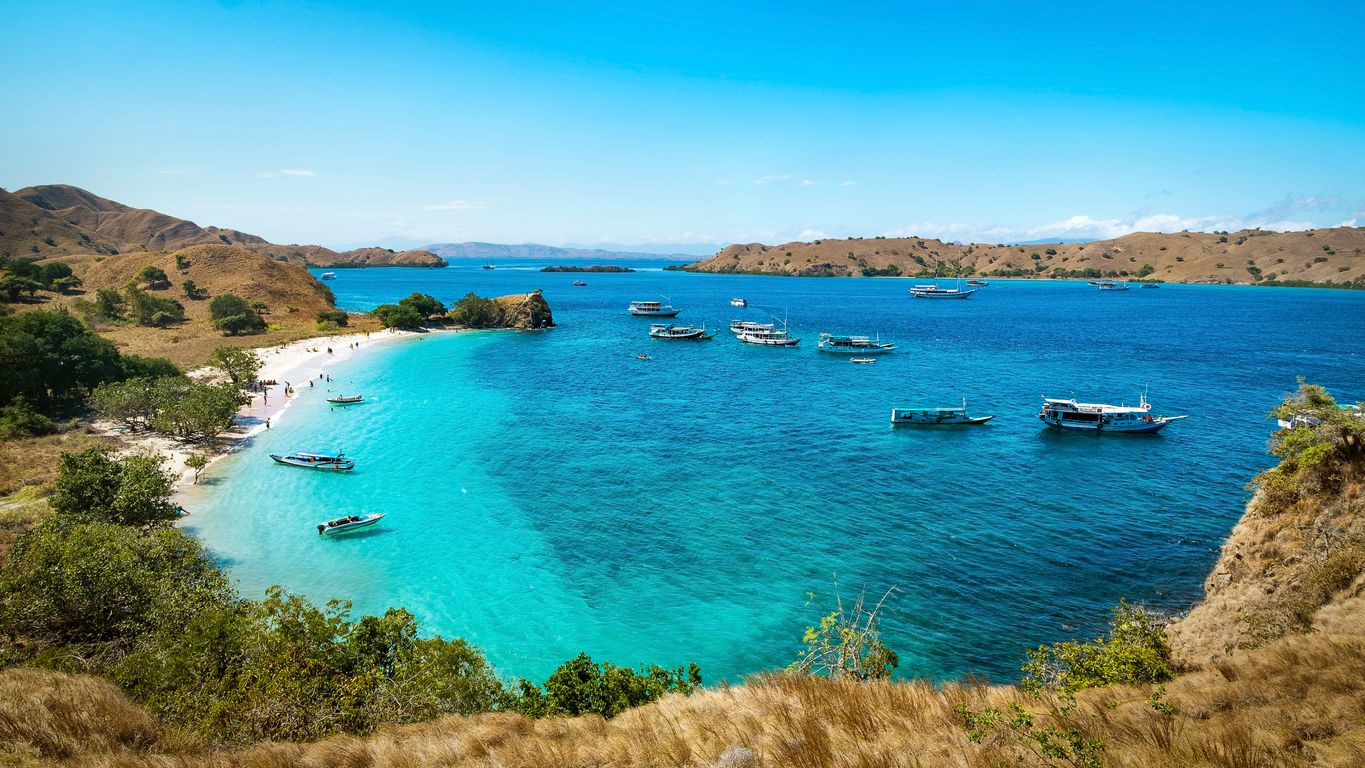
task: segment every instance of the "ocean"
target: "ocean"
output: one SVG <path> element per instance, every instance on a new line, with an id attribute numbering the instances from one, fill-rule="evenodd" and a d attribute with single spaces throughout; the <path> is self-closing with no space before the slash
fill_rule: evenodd
<path id="1" fill-rule="evenodd" d="M 330 392 L 364 393 L 365 404 L 334 409 L 308 389 L 278 424 L 211 469 L 193 492 L 187 529 L 203 541 L 251 597 L 275 583 L 319 601 L 348 599 L 359 614 L 406 606 L 429 632 L 464 637 L 482 648 L 501 674 L 538 680 L 580 652 L 621 665 L 699 663 L 708 683 L 781 667 L 795 659 L 804 629 L 833 607 L 836 582 L 846 604 L 865 591 L 872 600 L 893 589 L 883 611 L 883 634 L 905 677 L 1016 679 L 1025 650 L 1038 644 L 1099 634 L 1120 597 L 1175 614 L 1197 601 L 1222 541 L 1243 511 L 1251 478 L 1268 465 L 1269 412 L 1303 375 L 1343 400 L 1365 400 L 1365 293 L 1330 290 L 1168 285 L 1103 294 L 1081 281 L 996 281 L 966 301 L 915 300 L 906 291 L 915 280 L 790 278 L 669 272 L 648 261 L 630 274 L 540 274 L 539 263 L 501 262 L 495 271 L 461 261 L 446 269 L 340 269 L 332 286 L 342 307 L 360 311 L 422 290 L 449 304 L 470 291 L 486 296 L 543 289 L 559 326 L 549 332 L 442 332 L 378 347 L 334 369 Z M 1092 436 L 1046 430 L 1036 417 L 1041 395 L 1134 404 L 1145 389 L 1156 413 L 1190 415 L 1158 435 Z M 650 340 L 647 320 L 626 315 L 627 302 L 666 297 L 684 310 L 676 322 L 716 329 L 714 341 Z M 891 406 L 955 406 L 965 398 L 973 414 L 997 416 L 985 426 L 938 431 L 888 425 Z M 899 347 L 870 366 L 815 350 L 818 332 L 879 334 Z M 725 328 L 733 318 L 789 319 L 795 350 L 740 345 Z M 266 455 L 299 450 L 341 450 L 358 461 L 353 475 L 334 475 L 277 466 Z M 373 510 L 389 516 L 370 532 L 322 540 L 313 525 L 329 517 Z M 731 308 L 733 295 L 749 299 L 749 309 Z"/>

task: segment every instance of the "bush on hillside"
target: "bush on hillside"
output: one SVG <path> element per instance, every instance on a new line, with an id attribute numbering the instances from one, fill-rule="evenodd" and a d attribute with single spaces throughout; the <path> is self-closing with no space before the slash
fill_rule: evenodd
<path id="1" fill-rule="evenodd" d="M 410 306 L 402 306 L 390 304 L 385 304 L 375 308 L 371 313 L 385 328 L 395 328 L 413 330 L 420 329 L 425 323 L 425 317 Z"/>
<path id="2" fill-rule="evenodd" d="M 1087 688 L 1114 685 L 1135 685 L 1166 682 L 1174 678 L 1170 652 L 1162 623 L 1142 606 L 1122 601 L 1113 611 L 1108 634 L 1089 642 L 1070 641 L 1041 646 L 1029 652 L 1022 683 L 1025 690 L 1036 691 L 1045 689 L 1072 692 Z"/>
<path id="3" fill-rule="evenodd" d="M 606 718 L 614 717 L 627 709 L 649 703 L 671 693 L 690 694 L 702 685 L 701 673 L 697 665 L 670 670 L 655 665 L 638 672 L 606 662 L 598 664 L 581 652 L 577 657 L 561 665 L 546 680 L 542 688 L 526 681 L 519 681 L 519 698 L 513 707 L 531 717 L 596 715 Z"/>
<path id="4" fill-rule="evenodd" d="M 452 306 L 448 316 L 453 323 L 459 326 L 471 328 L 486 328 L 495 327 L 501 320 L 502 315 L 500 307 L 495 300 L 480 297 L 471 292 L 457 302 Z"/>
<path id="5" fill-rule="evenodd" d="M 11 274 L 0 280 L 0 301 L 10 303 L 19 302 L 25 295 L 30 299 L 36 298 L 36 293 L 44 287 L 39 281 L 30 278 L 17 276 Z"/>
<path id="6" fill-rule="evenodd" d="M 447 312 L 446 307 L 432 296 L 418 292 L 414 293 L 398 302 L 399 306 L 411 308 L 424 318 L 435 316 L 444 316 Z"/>
<path id="7" fill-rule="evenodd" d="M 53 434 L 57 431 L 54 422 L 35 410 L 21 395 L 8 405 L 0 407 L 0 440 L 15 439 Z"/>
<path id="8" fill-rule="evenodd" d="M 235 295 L 228 293 L 214 298 L 210 305 L 210 313 L 214 328 L 231 335 L 258 333 L 266 330 L 266 322 L 246 301 Z"/>
<path id="9" fill-rule="evenodd" d="M 77 519 L 134 526 L 142 526 L 176 519 L 176 508 L 169 500 L 174 478 L 163 469 L 163 458 L 158 455 L 135 455 L 120 457 L 107 448 L 97 446 L 78 453 L 66 453 L 60 458 L 59 473 L 48 504 L 58 515 Z"/>
<path id="10" fill-rule="evenodd" d="M 346 327 L 348 323 L 349 317 L 348 313 L 342 310 L 328 310 L 317 313 L 317 321 L 320 323 L 332 323 L 336 327 Z"/>
<path id="11" fill-rule="evenodd" d="M 151 289 L 162 289 L 169 288 L 171 284 L 168 275 L 162 268 L 150 265 L 145 267 L 138 273 L 134 279 L 136 284 L 144 285 Z"/>
<path id="12" fill-rule="evenodd" d="M 1258 475 L 1251 485 L 1261 490 L 1263 501 L 1260 507 L 1264 514 L 1273 514 L 1303 497 L 1333 491 L 1344 481 L 1359 474 L 1365 464 L 1365 408 L 1342 408 L 1321 386 L 1308 384 L 1300 377 L 1298 390 L 1273 411 L 1269 416 L 1295 424 L 1291 428 L 1278 430 L 1273 436 L 1270 452 L 1281 460 L 1277 466 Z"/>
<path id="13" fill-rule="evenodd" d="M 130 286 L 125 290 L 132 317 L 137 324 L 152 327 L 165 327 L 185 320 L 184 306 L 174 299 L 152 295 L 134 286 Z"/>
<path id="14" fill-rule="evenodd" d="M 124 374 L 118 351 L 112 343 L 89 330 L 85 325 L 63 310 L 20 313 L 0 318 L 0 403 L 8 404 L 21 395 L 40 411 L 51 413 L 56 407 L 75 403 L 100 383 L 122 379 Z"/>

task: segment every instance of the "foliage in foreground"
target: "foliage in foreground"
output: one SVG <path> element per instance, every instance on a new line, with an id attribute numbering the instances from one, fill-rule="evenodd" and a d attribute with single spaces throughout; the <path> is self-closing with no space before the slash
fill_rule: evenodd
<path id="1" fill-rule="evenodd" d="M 511 703 L 511 708 L 533 717 L 598 714 L 609 719 L 628 709 L 648 703 L 670 693 L 690 694 L 702 685 L 701 671 L 695 663 L 672 671 L 656 665 L 639 671 L 605 662 L 598 664 L 584 653 L 562 665 L 548 677 L 542 688 L 524 680 L 518 682 L 518 698 Z"/>
<path id="2" fill-rule="evenodd" d="M 824 675 L 836 679 L 847 678 L 863 681 L 888 679 L 899 663 L 898 655 L 882 642 L 880 635 L 880 613 L 885 601 L 894 593 L 894 588 L 887 591 L 870 610 L 865 607 L 865 593 L 860 593 L 855 602 L 846 608 L 835 582 L 835 609 L 820 619 L 818 626 L 806 628 L 803 638 L 804 646 L 797 660 L 788 667 L 788 671 Z"/>
<path id="3" fill-rule="evenodd" d="M 1320 386 L 1307 383 L 1300 377 L 1297 391 L 1271 412 L 1270 417 L 1291 422 L 1292 427 L 1275 432 L 1269 451 L 1281 460 L 1278 465 L 1260 474 L 1252 483 L 1262 494 L 1261 512 L 1265 514 L 1275 514 L 1302 498 L 1335 491 L 1347 480 L 1357 476 L 1365 464 L 1365 411 L 1359 405 L 1353 408 L 1342 407 Z"/>

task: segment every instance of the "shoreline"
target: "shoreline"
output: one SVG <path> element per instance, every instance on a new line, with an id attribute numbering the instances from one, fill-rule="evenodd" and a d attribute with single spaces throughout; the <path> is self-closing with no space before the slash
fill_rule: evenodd
<path id="1" fill-rule="evenodd" d="M 175 477 L 172 487 L 172 501 L 181 506 L 188 500 L 187 493 L 195 484 L 195 472 L 184 463 L 192 453 L 208 452 L 209 462 L 200 472 L 201 476 L 220 460 L 248 444 L 251 438 L 279 422 L 292 404 L 301 397 L 326 396 L 326 388 L 299 387 L 335 366 L 353 360 L 359 354 L 406 339 L 419 338 L 444 330 L 408 331 L 389 329 L 377 332 L 360 332 L 305 339 L 276 346 L 252 349 L 262 364 L 257 380 L 278 382 L 251 392 L 251 400 L 237 411 L 232 427 L 219 435 L 217 445 L 211 448 L 187 445 L 172 437 L 150 433 L 130 433 L 114 431 L 112 424 L 98 423 L 103 434 L 121 440 L 128 451 L 158 454 L 165 460 L 164 469 Z M 193 375 L 208 373 L 208 367 L 186 372 Z M 293 395 L 285 395 L 286 382 L 293 385 Z"/>

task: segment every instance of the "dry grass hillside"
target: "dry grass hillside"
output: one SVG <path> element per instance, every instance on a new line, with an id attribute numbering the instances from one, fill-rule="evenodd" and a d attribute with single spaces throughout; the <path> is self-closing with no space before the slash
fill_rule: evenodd
<path id="1" fill-rule="evenodd" d="M 35 254 L 42 256 L 81 253 L 109 253 L 143 251 L 167 251 L 203 244 L 238 245 L 276 259 L 307 266 L 330 267 L 359 266 L 444 266 L 444 261 L 428 251 L 395 252 L 374 247 L 339 253 L 318 245 L 278 245 L 258 236 L 234 230 L 198 224 L 149 209 L 134 208 L 70 185 L 39 185 L 22 189 L 6 197 L 0 197 L 0 221 L 15 220 L 16 224 L 4 227 L 0 242 L 13 255 Z M 49 246 L 44 238 L 51 236 L 58 244 Z M 26 220 L 35 220 L 30 226 L 19 226 Z M 60 222 L 66 229 L 55 232 Z"/>
<path id="2" fill-rule="evenodd" d="M 1058 270 L 1071 273 L 1097 269 L 1099 276 L 1185 283 L 1221 283 L 1248 284 L 1270 280 L 1348 283 L 1365 288 L 1365 228 L 1340 228 L 1281 233 L 1253 230 L 1228 233 L 1136 233 L 1111 240 L 1083 244 L 1023 245 L 975 244 L 959 245 L 926 238 L 861 238 L 788 243 L 783 245 L 739 244 L 726 247 L 715 255 L 687 266 L 688 271 L 753 273 L 808 276 L 862 276 L 893 268 L 901 275 L 961 274 L 1051 278 Z"/>
<path id="3" fill-rule="evenodd" d="M 605 721 L 595 716 L 533 720 L 512 713 L 450 717 L 424 724 L 385 728 L 369 738 L 337 737 L 311 744 L 267 744 L 236 751 L 207 749 L 178 732 L 159 726 L 114 686 L 96 678 L 22 669 L 0 671 L 0 764 L 19 766 L 155 766 L 271 768 L 328 766 L 410 768 L 417 766 L 563 768 L 610 766 L 838 767 L 943 766 L 1057 765 L 997 732 L 970 743 L 954 705 L 1006 707 L 1013 702 L 1038 715 L 1037 725 L 1073 726 L 1104 743 L 1103 762 L 1110 767 L 1199 766 L 1226 768 L 1365 765 L 1365 643 L 1359 638 L 1291 637 L 1168 683 L 1163 700 L 1174 712 L 1166 715 L 1148 704 L 1151 689 L 1116 687 L 1083 691 L 1073 716 L 1057 720 L 1047 714 L 1051 700 L 1028 698 L 1015 689 L 951 685 L 941 688 L 918 682 L 863 684 L 793 676 L 758 677 L 741 686 L 715 688 L 687 697 L 676 695 Z"/>
<path id="4" fill-rule="evenodd" d="M 169 276 L 173 287 L 149 292 L 181 301 L 185 308 L 187 321 L 164 329 L 124 324 L 102 324 L 96 329 L 128 353 L 168 357 L 178 364 L 193 366 L 202 363 L 216 346 L 267 346 L 321 334 L 316 329 L 317 313 L 334 308 L 329 289 L 300 266 L 274 260 L 239 246 L 198 245 L 172 252 L 141 252 L 108 256 L 80 255 L 61 258 L 83 282 L 84 296 L 51 296 L 49 301 L 28 307 L 71 306 L 75 300 L 87 298 L 100 288 L 121 290 L 146 266 L 161 267 Z M 259 301 L 267 305 L 263 316 L 271 328 L 266 334 L 229 337 L 212 328 L 208 307 L 213 297 L 230 292 L 250 302 Z M 353 316 L 350 331 L 378 330 L 378 323 L 367 317 Z M 205 291 L 204 298 L 190 300 L 180 287 L 185 280 L 193 280 L 198 288 Z M 188 263 L 184 269 L 177 268 L 178 257 Z"/>
<path id="5" fill-rule="evenodd" d="M 43 258 L 74 253 L 110 253 L 118 251 L 119 243 L 92 233 L 53 214 L 8 191 L 0 190 L 0 254 L 15 257 Z"/>

